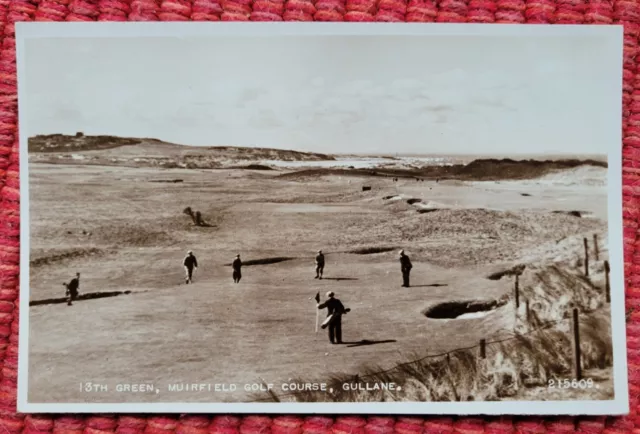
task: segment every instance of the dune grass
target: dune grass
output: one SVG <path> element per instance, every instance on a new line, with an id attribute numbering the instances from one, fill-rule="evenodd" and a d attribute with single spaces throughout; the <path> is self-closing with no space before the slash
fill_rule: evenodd
<path id="1" fill-rule="evenodd" d="M 563 263 L 527 266 L 527 273 L 522 265 L 501 272 L 500 277 L 511 276 L 518 270 L 522 284 L 520 308 L 516 310 L 517 319 L 511 337 L 487 338 L 484 359 L 481 355 L 480 345 L 451 351 L 445 354 L 429 355 L 412 354 L 393 368 L 385 370 L 373 365 L 362 366 L 358 374 L 336 374 L 323 380 L 334 393 L 314 392 L 294 392 L 277 398 L 278 400 L 302 402 L 326 401 L 337 402 L 448 401 L 486 401 L 507 399 L 516 396 L 529 388 L 546 387 L 550 379 L 571 379 L 573 358 L 571 349 L 572 338 L 570 309 L 578 308 L 580 312 L 581 364 L 583 370 L 609 368 L 613 362 L 613 348 L 611 340 L 611 312 L 597 283 L 603 268 L 595 263 L 589 279 L 580 274 L 580 264 Z M 355 387 L 344 388 L 344 384 L 364 387 L 375 384 L 393 383 L 401 388 L 394 390 L 359 390 Z M 497 307 L 505 305 L 506 300 L 493 300 L 493 304 Z M 528 315 L 524 312 L 526 299 L 530 309 Z M 257 400 L 273 400 L 274 396 L 262 397 Z M 308 379 L 299 379 L 303 383 L 313 382 Z M 486 307 L 479 302 L 478 308 Z"/>
<path id="2" fill-rule="evenodd" d="M 569 330 L 570 318 L 565 319 L 527 334 L 517 334 L 510 338 L 487 343 L 485 359 L 479 356 L 479 347 L 469 348 L 419 359 L 414 362 L 403 363 L 385 371 L 376 366 L 369 366 L 362 369 L 359 375 L 337 374 L 324 380 L 328 389 L 333 389 L 333 393 L 307 391 L 295 392 L 284 395 L 255 396 L 260 401 L 333 402 L 454 401 L 493 401 L 516 396 L 527 388 L 546 387 L 551 379 L 557 380 L 571 378 L 572 357 Z M 611 367 L 613 350 L 609 339 L 610 323 L 610 312 L 602 310 L 583 316 L 580 323 L 581 334 L 582 364 L 583 369 Z M 395 390 L 353 390 L 359 385 L 365 389 L 367 385 L 395 383 Z M 309 379 L 295 379 L 300 383 L 310 383 Z"/>

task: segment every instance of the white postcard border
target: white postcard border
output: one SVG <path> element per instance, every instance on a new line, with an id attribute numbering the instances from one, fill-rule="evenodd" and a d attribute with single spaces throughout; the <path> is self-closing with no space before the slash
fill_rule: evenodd
<path id="1" fill-rule="evenodd" d="M 27 413 L 233 413 L 372 414 L 521 415 L 620 415 L 629 413 L 626 347 L 623 252 L 621 123 L 622 119 L 622 55 L 623 37 L 622 26 L 522 25 L 383 23 L 174 23 L 159 22 L 131 23 L 105 22 L 95 23 L 17 22 L 16 27 L 16 38 L 19 114 L 21 212 L 20 247 L 20 300 L 17 411 Z M 471 402 L 319 403 L 72 403 L 59 404 L 28 402 L 29 288 L 29 262 L 30 258 L 28 162 L 28 129 L 25 102 L 27 84 L 24 79 L 25 71 L 25 40 L 35 38 L 122 38 L 141 37 L 154 38 L 225 36 L 223 35 L 268 37 L 290 35 L 302 36 L 321 35 L 364 35 L 467 36 L 534 37 L 583 36 L 606 37 L 611 47 L 608 58 L 598 61 L 615 62 L 620 82 L 610 85 L 611 107 L 602 110 L 610 126 L 612 145 L 608 153 L 608 213 L 609 251 L 611 266 L 611 300 L 613 355 L 614 399 L 603 401 L 517 401 Z"/>

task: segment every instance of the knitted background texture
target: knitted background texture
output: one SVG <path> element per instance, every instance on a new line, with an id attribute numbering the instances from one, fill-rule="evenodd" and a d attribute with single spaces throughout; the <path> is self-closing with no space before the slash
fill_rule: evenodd
<path id="1" fill-rule="evenodd" d="M 640 32 L 640 0 L 408 0 L 302 0 L 0 0 L 0 401 L 0 434 L 112 434 L 330 434 L 511 433 L 640 433 L 640 417 L 638 405 L 640 390 L 640 242 L 638 228 L 640 209 L 640 67 L 636 61 Z M 631 412 L 627 417 L 506 417 L 500 418 L 460 417 L 295 416 L 163 415 L 21 415 L 16 412 L 16 380 L 17 376 L 19 289 L 19 159 L 14 24 L 18 21 L 302 21 L 439 22 L 557 24 L 624 24 L 624 85 L 621 99 L 624 109 L 623 130 L 624 230 L 627 332 Z"/>

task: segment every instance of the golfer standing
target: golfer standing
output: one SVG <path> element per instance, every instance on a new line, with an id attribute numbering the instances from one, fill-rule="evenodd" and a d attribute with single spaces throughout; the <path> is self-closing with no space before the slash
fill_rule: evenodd
<path id="1" fill-rule="evenodd" d="M 323 272 L 325 264 L 325 258 L 323 253 L 322 250 L 319 250 L 315 259 L 316 269 L 316 274 L 315 279 L 320 279 L 320 281 L 323 277 Z"/>
<path id="2" fill-rule="evenodd" d="M 342 315 L 350 311 L 350 309 L 346 308 L 339 299 L 335 298 L 335 294 L 332 290 L 327 293 L 328 300 L 323 303 L 318 304 L 317 308 L 322 309 L 326 307 L 328 310 L 327 318 L 332 317 L 328 325 L 329 331 L 328 330 L 329 339 L 332 344 L 342 344 L 342 338 L 341 321 Z M 327 326 L 323 326 L 323 328 Z"/>
<path id="3" fill-rule="evenodd" d="M 239 253 L 234 260 L 232 264 L 233 272 L 233 277 L 234 283 L 239 283 L 242 276 L 241 273 L 242 262 L 240 258 L 240 257 Z"/>
<path id="4" fill-rule="evenodd" d="M 79 293 L 79 285 L 80 273 L 76 273 L 76 277 L 71 280 L 68 284 L 66 283 L 63 284 L 66 288 L 67 305 L 71 307 L 73 301 L 78 297 Z"/>
<path id="5" fill-rule="evenodd" d="M 412 268 L 412 264 L 410 259 L 405 253 L 403 249 L 399 253 L 399 258 L 400 262 L 403 281 L 402 287 L 410 287 L 410 272 Z"/>
<path id="6" fill-rule="evenodd" d="M 193 271 L 198 268 L 197 260 L 190 249 L 183 261 L 183 265 L 185 269 L 185 283 L 187 284 L 192 283 Z"/>

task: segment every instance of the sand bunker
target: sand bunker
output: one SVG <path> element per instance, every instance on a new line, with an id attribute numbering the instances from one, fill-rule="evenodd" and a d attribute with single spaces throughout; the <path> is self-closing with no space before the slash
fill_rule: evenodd
<path id="1" fill-rule="evenodd" d="M 393 251 L 397 249 L 397 247 L 367 247 L 363 248 L 359 248 L 346 252 L 349 253 L 363 255 L 382 253 Z"/>
<path id="2" fill-rule="evenodd" d="M 417 208 L 417 213 L 429 213 L 446 209 L 451 209 L 451 207 L 444 204 L 431 201 L 423 202 L 422 199 L 414 198 L 407 200 L 407 203 L 413 205 Z"/>
<path id="3" fill-rule="evenodd" d="M 429 213 L 439 211 L 442 209 L 434 208 L 421 208 L 417 210 L 417 212 L 422 214 L 423 213 Z"/>
<path id="4" fill-rule="evenodd" d="M 250 170 L 275 170 L 271 167 L 266 165 L 258 164 L 250 164 L 248 165 L 244 166 L 240 166 L 236 167 L 239 169 Z"/>
<path id="5" fill-rule="evenodd" d="M 423 313 L 427 318 L 438 319 L 468 319 L 481 317 L 506 304 L 509 297 L 505 297 L 495 300 L 482 300 L 460 301 L 444 302 L 426 309 Z"/>
<path id="6" fill-rule="evenodd" d="M 109 292 L 103 292 L 87 293 L 79 295 L 74 301 L 78 301 L 95 299 L 111 297 L 122 295 L 127 295 L 133 293 L 130 291 L 113 291 Z M 50 304 L 58 304 L 67 303 L 68 299 L 65 297 L 60 297 L 58 298 L 54 298 L 38 300 L 30 301 L 29 306 L 43 305 Z"/>
<path id="7" fill-rule="evenodd" d="M 499 280 L 505 277 L 509 277 L 517 275 L 522 275 L 526 267 L 526 264 L 520 264 L 511 268 L 495 272 L 485 277 L 490 280 Z"/>
<path id="8" fill-rule="evenodd" d="M 584 211 L 571 210 L 573 211 L 553 211 L 553 213 L 558 214 L 565 214 L 576 217 L 580 217 L 579 218 L 588 213 Z"/>
<path id="9" fill-rule="evenodd" d="M 402 200 L 405 196 L 401 194 L 402 195 L 393 195 L 385 196 L 384 195 L 383 200 L 390 201 L 397 201 Z"/>
<path id="10" fill-rule="evenodd" d="M 264 258 L 248 260 L 243 260 L 242 263 L 243 266 L 262 265 L 266 265 L 278 263 L 288 261 L 295 259 L 291 257 L 272 257 L 268 258 Z M 232 266 L 231 262 L 224 265 L 227 266 Z"/>

